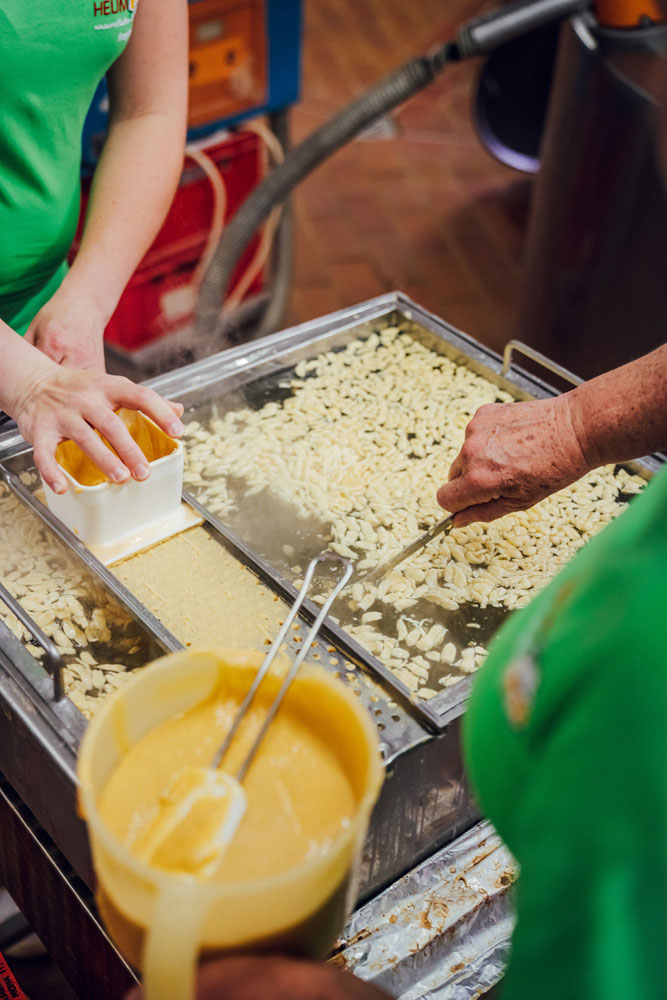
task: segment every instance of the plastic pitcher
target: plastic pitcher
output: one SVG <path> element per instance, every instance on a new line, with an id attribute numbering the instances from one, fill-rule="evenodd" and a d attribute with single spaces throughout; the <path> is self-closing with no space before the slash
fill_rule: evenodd
<path id="1" fill-rule="evenodd" d="M 128 961 L 142 972 L 147 1000 L 193 1000 L 197 958 L 202 953 L 248 950 L 284 950 L 305 956 L 322 957 L 328 953 L 354 904 L 357 892 L 357 870 L 371 812 L 384 777 L 374 725 L 352 692 L 320 668 L 305 663 L 284 702 L 311 724 L 336 752 L 353 788 L 356 808 L 349 827 L 341 832 L 326 853 L 275 876 L 246 882 L 206 882 L 151 867 L 131 855 L 113 836 L 98 814 L 97 802 L 110 776 L 126 752 L 157 725 L 194 707 L 220 688 L 242 699 L 263 656 L 187 650 L 166 656 L 147 667 L 103 706 L 86 730 L 78 762 L 80 810 L 87 822 L 98 884 L 98 905 L 110 934 Z M 269 675 L 256 697 L 268 704 L 276 692 L 280 678 Z"/>

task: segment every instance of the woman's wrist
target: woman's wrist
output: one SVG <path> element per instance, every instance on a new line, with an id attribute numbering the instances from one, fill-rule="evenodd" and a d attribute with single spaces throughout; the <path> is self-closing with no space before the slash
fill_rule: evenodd
<path id="1" fill-rule="evenodd" d="M 3 371 L 6 375 L 0 382 L 0 408 L 18 420 L 29 399 L 41 382 L 57 369 L 57 365 L 51 360 L 19 336 L 9 327 L 0 321 L 0 347 L 3 357 Z"/>
<path id="2" fill-rule="evenodd" d="M 55 297 L 60 296 L 67 299 L 83 300 L 92 311 L 104 330 L 115 310 L 125 285 L 125 276 L 116 277 L 105 268 L 103 263 L 94 259 L 95 255 L 90 255 L 93 259 L 75 259 L 70 270 L 64 279 Z"/>
<path id="3" fill-rule="evenodd" d="M 579 401 L 574 390 L 554 397 L 555 427 L 558 439 L 557 443 L 561 456 L 561 463 L 563 471 L 572 475 L 572 481 L 584 475 L 596 466 L 596 462 L 591 454 L 589 441 L 587 435 L 587 428 L 582 419 L 579 407 Z"/>
<path id="4" fill-rule="evenodd" d="M 590 468 L 630 460 L 667 446 L 667 344 L 652 353 L 584 383 L 567 394 L 572 423 Z"/>

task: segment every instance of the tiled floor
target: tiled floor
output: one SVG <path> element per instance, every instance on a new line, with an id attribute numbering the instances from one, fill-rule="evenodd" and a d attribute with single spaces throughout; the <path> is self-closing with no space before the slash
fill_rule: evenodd
<path id="1" fill-rule="evenodd" d="M 518 288 L 523 238 L 531 180 L 494 161 L 476 139 L 470 112 L 478 65 L 451 65 L 437 81 L 393 114 L 396 137 L 356 141 L 336 154 L 300 186 L 295 198 L 296 230 L 294 283 L 287 321 L 293 324 L 395 288 L 405 291 L 423 305 L 491 345 L 499 348 L 508 339 Z M 293 139 L 298 141 L 364 88 L 410 57 L 452 36 L 457 24 L 483 9 L 479 0 L 362 0 L 306 0 L 303 99 L 293 114 Z"/>

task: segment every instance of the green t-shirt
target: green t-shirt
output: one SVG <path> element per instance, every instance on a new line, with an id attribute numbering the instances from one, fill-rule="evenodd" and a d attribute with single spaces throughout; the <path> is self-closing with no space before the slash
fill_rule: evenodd
<path id="1" fill-rule="evenodd" d="M 667 606 L 667 472 L 666 468 L 613 524 L 604 529 L 525 610 L 513 615 L 499 634 L 474 687 L 465 727 L 466 758 L 483 808 L 520 863 L 521 873 L 517 888 L 517 923 L 509 968 L 501 995 L 504 1000 L 652 1000 L 667 996 Z"/>
<path id="2" fill-rule="evenodd" d="M 75 232 L 79 213 L 81 141 L 83 123 L 98 82 L 123 49 L 130 35 L 137 0 L 0 0 L 0 318 L 22 334 L 37 311 L 53 293 L 64 275 L 65 259 Z"/>

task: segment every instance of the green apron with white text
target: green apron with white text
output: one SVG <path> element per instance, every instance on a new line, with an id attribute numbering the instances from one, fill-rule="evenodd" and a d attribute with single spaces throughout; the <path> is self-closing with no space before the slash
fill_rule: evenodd
<path id="1" fill-rule="evenodd" d="M 129 37 L 138 0 L 0 0 L 0 318 L 23 335 L 34 316 L 57 289 L 66 271 L 65 259 L 75 233 L 79 212 L 82 127 L 97 84 L 124 48 Z"/>
<path id="2" fill-rule="evenodd" d="M 525 610 L 515 613 L 498 635 L 474 686 L 465 727 L 466 760 L 483 808 L 521 865 L 517 897 L 518 920 L 509 968 L 501 996 L 505 1000 L 661 1000 L 667 993 L 667 472 L 665 468 L 618 519 L 596 536 Z"/>

